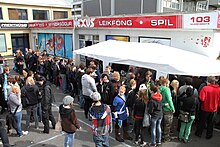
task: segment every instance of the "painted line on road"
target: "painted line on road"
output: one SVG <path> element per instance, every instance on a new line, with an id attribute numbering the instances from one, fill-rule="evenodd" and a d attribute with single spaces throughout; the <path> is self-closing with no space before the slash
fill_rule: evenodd
<path id="1" fill-rule="evenodd" d="M 28 146 L 26 147 L 31 147 L 37 145 L 47 142 L 54 139 L 58 137 L 63 136 L 63 134 L 59 134 L 59 135 L 54 136 L 45 140 L 43 140 L 41 141 Z"/>
<path id="2" fill-rule="evenodd" d="M 85 125 L 91 128 L 93 127 L 89 124 L 80 119 L 77 120 L 79 121 Z M 122 144 L 126 147 L 133 147 L 123 142 L 120 143 Z M 59 107 L 55 104 L 51 104 L 54 106 L 59 110 Z M 115 141 L 116 141 L 115 138 L 111 137 L 110 135 L 109 138 Z"/>

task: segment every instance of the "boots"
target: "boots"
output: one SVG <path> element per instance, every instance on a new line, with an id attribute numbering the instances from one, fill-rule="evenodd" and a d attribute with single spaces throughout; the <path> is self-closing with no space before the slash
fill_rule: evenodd
<path id="1" fill-rule="evenodd" d="M 124 139 L 122 138 L 121 137 L 119 129 L 116 129 L 115 127 L 115 139 L 120 142 L 124 142 Z"/>
<path id="2" fill-rule="evenodd" d="M 126 140 L 132 140 L 133 139 L 129 134 L 126 127 L 123 127 L 123 138 Z"/>

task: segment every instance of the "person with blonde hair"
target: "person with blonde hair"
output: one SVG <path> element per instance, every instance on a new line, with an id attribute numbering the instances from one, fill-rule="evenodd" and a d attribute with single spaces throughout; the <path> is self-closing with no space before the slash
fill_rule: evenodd
<path id="1" fill-rule="evenodd" d="M 28 77 L 26 81 L 26 84 L 23 88 L 22 86 L 21 93 L 22 103 L 24 107 L 25 107 L 27 112 L 26 123 L 26 129 L 29 129 L 30 125 L 30 119 L 31 113 L 32 111 L 34 116 L 35 122 L 35 128 L 39 129 L 38 128 L 38 124 L 37 109 L 37 105 L 39 101 L 39 99 L 38 99 L 40 94 L 39 91 L 39 89 L 37 85 L 35 85 L 35 82 L 33 78 L 32 77 Z"/>
<path id="2" fill-rule="evenodd" d="M 20 90 L 19 86 L 13 85 L 12 87 L 12 91 L 9 96 L 8 99 L 8 105 L 10 109 L 10 112 L 14 114 L 15 116 L 16 121 L 17 125 L 16 127 L 17 135 L 20 137 L 24 136 L 22 135 L 27 135 L 28 133 L 28 131 L 22 131 L 21 125 L 22 115 L 22 107 L 21 100 L 18 96 L 19 92 L 20 94 Z"/>
<path id="3" fill-rule="evenodd" d="M 176 109 L 174 116 L 178 116 L 179 108 L 178 92 L 179 86 L 179 81 L 177 80 L 173 80 L 170 85 L 172 100 L 174 105 L 175 111 Z"/>
<path id="4" fill-rule="evenodd" d="M 131 140 L 133 140 L 132 139 L 128 133 L 127 130 L 127 118 L 129 115 L 128 108 L 127 110 L 126 103 L 125 104 L 126 100 L 125 92 L 126 88 L 124 86 L 120 86 L 118 95 L 114 98 L 113 103 L 114 118 L 116 122 L 115 125 L 115 139 L 120 142 L 124 142 L 124 139 Z M 123 139 L 121 136 L 121 128 L 123 128 Z"/>

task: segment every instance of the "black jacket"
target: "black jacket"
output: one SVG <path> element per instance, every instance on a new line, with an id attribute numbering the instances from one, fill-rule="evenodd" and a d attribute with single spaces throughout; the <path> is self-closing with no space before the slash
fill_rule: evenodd
<path id="1" fill-rule="evenodd" d="M 36 105 L 39 101 L 39 88 L 35 85 L 24 85 L 26 86 L 22 87 L 21 92 L 22 103 L 24 107 L 27 106 L 31 106 Z"/>
<path id="2" fill-rule="evenodd" d="M 186 112 L 190 113 L 190 115 L 195 115 L 196 113 L 197 107 L 198 109 L 199 102 L 198 98 L 193 96 L 194 95 L 187 97 L 181 97 L 180 100 L 181 103 L 180 110 L 182 110 Z"/>
<path id="3" fill-rule="evenodd" d="M 162 108 L 162 95 L 159 93 L 155 93 L 149 101 L 148 104 L 148 111 L 152 118 L 158 118 L 162 117 L 163 113 Z"/>
<path id="4" fill-rule="evenodd" d="M 48 84 L 50 83 L 45 83 L 43 86 L 42 100 L 41 105 L 44 110 L 48 110 L 52 104 L 53 101 L 54 103 L 54 96 L 50 85 Z"/>
<path id="5" fill-rule="evenodd" d="M 127 95 L 126 102 L 126 106 L 129 107 L 133 107 L 134 104 L 136 99 L 137 99 L 137 89 L 132 89 L 134 90 L 130 90 Z"/>
<path id="6" fill-rule="evenodd" d="M 142 100 L 138 98 L 139 99 L 136 99 L 134 103 L 134 107 L 133 114 L 134 118 L 143 118 L 144 116 L 145 109 L 146 105 Z"/>
<path id="7" fill-rule="evenodd" d="M 103 82 L 101 85 L 100 82 L 97 86 L 97 89 L 98 91 L 101 95 L 101 99 L 104 104 L 111 105 L 113 104 L 114 94 L 114 88 L 111 82 Z"/>

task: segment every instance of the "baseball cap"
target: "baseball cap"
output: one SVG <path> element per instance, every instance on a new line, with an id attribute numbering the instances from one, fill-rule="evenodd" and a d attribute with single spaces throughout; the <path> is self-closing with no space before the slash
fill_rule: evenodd
<path id="1" fill-rule="evenodd" d="M 139 88 L 139 90 L 146 90 L 147 88 L 145 84 L 141 84 Z"/>

